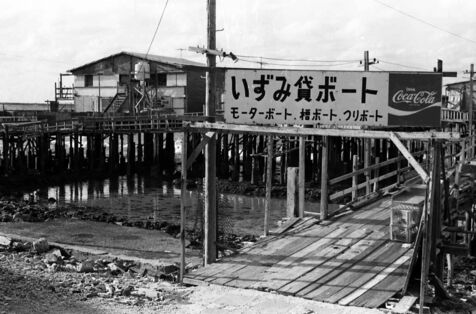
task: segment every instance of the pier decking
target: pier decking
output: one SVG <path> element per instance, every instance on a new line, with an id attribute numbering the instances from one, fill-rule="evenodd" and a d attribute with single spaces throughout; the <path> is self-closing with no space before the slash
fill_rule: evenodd
<path id="1" fill-rule="evenodd" d="M 403 288 L 413 249 L 410 245 L 389 240 L 390 199 L 386 198 L 355 212 L 332 221 L 321 222 L 313 218 L 306 218 L 298 222 L 289 230 L 281 234 L 264 238 L 236 255 L 224 258 L 218 263 L 212 264 L 192 272 L 185 277 L 191 281 L 202 281 L 206 283 L 270 291 L 326 302 L 373 308 L 377 307 Z"/>

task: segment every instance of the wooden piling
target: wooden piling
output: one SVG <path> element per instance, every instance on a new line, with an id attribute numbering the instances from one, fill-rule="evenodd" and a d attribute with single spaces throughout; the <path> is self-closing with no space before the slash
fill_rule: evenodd
<path id="1" fill-rule="evenodd" d="M 181 166 L 182 170 L 181 177 L 181 194 L 180 207 L 181 217 L 180 238 L 181 246 L 180 271 L 179 278 L 182 285 L 185 272 L 185 244 L 186 222 L 185 200 L 186 198 L 187 174 L 187 168 L 188 170 L 187 161 L 188 154 L 187 151 L 187 147 L 188 131 L 183 131 L 182 151 Z"/>

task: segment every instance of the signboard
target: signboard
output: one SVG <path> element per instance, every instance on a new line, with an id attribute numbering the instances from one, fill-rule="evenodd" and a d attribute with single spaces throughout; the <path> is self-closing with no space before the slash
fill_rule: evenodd
<path id="1" fill-rule="evenodd" d="M 386 126 L 417 126 L 440 127 L 442 77 L 439 73 L 364 72 L 322 71 L 227 69 L 225 75 L 224 116 L 227 123 L 272 125 L 279 124 L 327 125 Z"/>

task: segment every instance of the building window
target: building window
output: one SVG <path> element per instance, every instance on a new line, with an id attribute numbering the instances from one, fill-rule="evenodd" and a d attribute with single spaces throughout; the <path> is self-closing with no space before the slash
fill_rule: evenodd
<path id="1" fill-rule="evenodd" d="M 92 87 L 93 85 L 93 75 L 85 75 L 84 78 L 85 78 L 84 85 L 86 87 Z"/>
<path id="2" fill-rule="evenodd" d="M 179 73 L 175 74 L 167 74 L 167 86 L 171 87 L 180 86 L 186 86 L 186 74 L 184 73 Z"/>
<path id="3" fill-rule="evenodd" d="M 157 86 L 166 86 L 167 82 L 167 75 L 164 73 L 160 73 L 156 74 L 157 76 Z"/>
<path id="4" fill-rule="evenodd" d="M 130 75 L 126 74 L 120 74 L 119 77 L 119 82 L 121 85 L 125 85 L 129 83 L 130 79 Z"/>

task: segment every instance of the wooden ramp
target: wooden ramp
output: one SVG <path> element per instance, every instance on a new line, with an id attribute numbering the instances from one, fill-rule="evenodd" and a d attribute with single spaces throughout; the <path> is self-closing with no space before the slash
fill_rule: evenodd
<path id="1" fill-rule="evenodd" d="M 389 241 L 390 200 L 387 198 L 334 221 L 320 222 L 313 218 L 306 218 L 296 223 L 284 233 L 262 239 L 250 247 L 241 250 L 239 254 L 225 258 L 219 262 L 199 269 L 188 274 L 185 279 L 235 287 L 271 291 L 325 302 L 373 308 L 379 306 L 403 288 L 413 249 L 407 244 Z"/>

